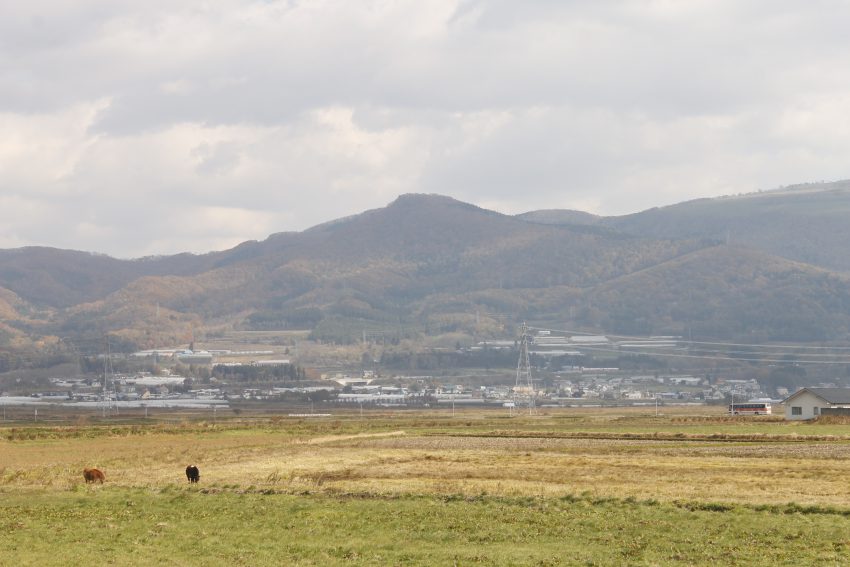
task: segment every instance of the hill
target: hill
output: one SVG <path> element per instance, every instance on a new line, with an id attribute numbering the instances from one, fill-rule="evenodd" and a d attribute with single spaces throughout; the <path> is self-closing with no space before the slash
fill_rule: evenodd
<path id="1" fill-rule="evenodd" d="M 0 250 L 0 284 L 28 301 L 38 305 L 61 308 L 99 299 L 140 277 L 148 275 L 183 275 L 196 274 L 209 269 L 221 260 L 221 253 L 215 253 L 201 256 L 188 254 L 130 260 L 121 260 L 100 254 L 43 247 L 26 247 L 16 249 Z"/>
<path id="2" fill-rule="evenodd" d="M 850 278 L 807 265 L 775 257 L 750 249 L 721 246 L 705 249 L 605 283 L 593 289 L 586 298 L 588 303 L 607 306 L 605 315 L 598 321 L 586 321 L 618 333 L 635 335 L 654 334 L 672 334 L 703 337 L 747 337 L 748 342 L 779 341 L 827 341 L 847 336 L 848 310 L 850 303 Z"/>
<path id="3" fill-rule="evenodd" d="M 799 185 L 776 190 L 726 197 L 695 200 L 618 217 L 597 217 L 564 210 L 536 211 L 520 216 L 529 220 L 559 225 L 588 224 L 607 227 L 619 231 L 650 238 L 704 239 L 753 247 L 781 257 L 839 271 L 850 271 L 850 248 L 846 246 L 850 236 L 850 181 Z"/>
<path id="4" fill-rule="evenodd" d="M 315 338 L 339 342 L 355 341 L 365 332 L 378 332 L 390 340 L 451 333 L 478 338 L 511 335 L 514 324 L 526 319 L 628 334 L 698 334 L 719 338 L 764 337 L 768 340 L 822 340 L 843 337 L 850 326 L 850 279 L 822 267 L 791 261 L 752 247 L 722 244 L 696 229 L 692 238 L 649 235 L 648 222 L 636 218 L 598 219 L 578 214 L 508 216 L 438 195 L 404 195 L 385 207 L 317 226 L 299 233 L 282 233 L 210 254 L 122 260 L 78 252 L 36 248 L 0 251 L 0 283 L 15 297 L 2 321 L 17 333 L 93 338 L 108 332 L 123 339 L 129 347 L 149 347 L 188 341 L 193 333 L 240 329 L 311 329 Z M 797 199 L 801 191 L 789 196 L 778 191 L 776 209 L 789 214 L 793 207 L 783 199 Z M 740 202 L 739 211 L 759 209 L 748 204 L 763 197 L 721 200 Z M 799 240 L 810 241 L 812 228 L 801 221 Z M 809 191 L 820 203 L 809 208 L 821 211 L 822 191 Z M 693 203 L 683 203 L 683 211 L 692 211 Z M 593 219 L 593 225 L 574 222 Z M 683 212 L 669 218 L 686 218 Z"/>
<path id="5" fill-rule="evenodd" d="M 88 327 L 122 329 L 142 344 L 154 338 L 154 326 L 160 334 L 203 325 L 208 327 L 241 325 L 256 329 L 313 327 L 322 338 L 345 341 L 360 335 L 364 327 L 387 328 L 442 332 L 469 327 L 458 321 L 474 319 L 477 311 L 504 313 L 503 300 L 450 301 L 447 309 L 445 297 L 494 290 L 540 289 L 550 286 L 584 287 L 657 264 L 696 249 L 693 243 L 644 239 L 572 228 L 545 226 L 523 221 L 440 196 L 406 195 L 386 207 L 298 233 L 277 234 L 262 242 L 247 243 L 219 256 L 230 259 L 211 270 L 194 276 L 142 277 L 100 300 L 69 309 L 60 332 L 77 333 Z M 150 314 L 159 307 L 160 320 L 155 325 Z"/>

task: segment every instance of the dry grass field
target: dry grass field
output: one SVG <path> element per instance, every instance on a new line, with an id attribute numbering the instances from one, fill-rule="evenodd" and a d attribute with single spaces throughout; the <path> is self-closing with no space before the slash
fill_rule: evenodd
<path id="1" fill-rule="evenodd" d="M 154 488 L 184 484 L 183 470 L 188 463 L 200 464 L 206 489 L 225 487 L 295 493 L 305 491 L 329 493 L 498 495 L 503 496 L 557 496 L 587 494 L 604 497 L 671 500 L 705 500 L 755 504 L 787 503 L 850 506 L 850 426 L 797 424 L 745 418 L 667 416 L 662 418 L 625 411 L 558 411 L 547 415 L 506 417 L 486 412 L 457 413 L 455 418 L 407 412 L 309 419 L 304 418 L 136 425 L 0 428 L 0 490 L 70 490 L 83 481 L 79 472 L 86 466 L 97 466 L 106 472 L 111 486 Z"/>
<path id="2" fill-rule="evenodd" d="M 488 532 L 508 529 L 499 544 L 510 548 L 511 537 L 530 539 L 523 528 L 485 510 L 499 505 L 524 516 L 539 508 L 545 526 L 529 542 L 539 542 L 541 552 L 508 560 L 509 555 L 488 555 L 480 561 L 469 561 L 474 546 L 437 546 L 475 564 L 608 564 L 626 550 L 616 537 L 616 529 L 647 538 L 627 564 L 710 564 L 714 551 L 706 534 L 723 524 L 728 533 L 713 536 L 721 549 L 734 549 L 741 537 L 766 557 L 784 561 L 781 551 L 827 565 L 850 561 L 850 425 L 787 423 L 777 419 L 728 418 L 717 413 L 695 417 L 692 408 L 658 417 L 644 410 L 550 410 L 541 415 L 508 417 L 498 412 L 379 412 L 307 419 L 283 417 L 135 424 L 0 427 L 0 499 L 23 517 L 18 522 L 35 530 L 51 528 L 36 521 L 46 509 L 75 502 L 98 503 L 114 519 L 113 507 L 125 500 L 143 499 L 166 515 L 176 513 L 171 501 L 202 510 L 242 502 L 253 507 L 272 502 L 341 518 L 373 513 L 377 519 L 370 528 L 340 536 L 338 530 L 318 536 L 303 527 L 289 528 L 312 541 L 315 548 L 250 552 L 241 564 L 275 564 L 281 557 L 300 564 L 442 564 L 421 536 L 396 539 L 378 560 L 368 554 L 379 541 L 400 528 L 379 523 L 426 506 L 455 507 L 478 518 L 475 525 Z M 608 535 L 614 539 L 576 563 L 583 550 L 578 540 L 555 537 L 568 516 L 584 509 L 603 515 L 585 523 L 580 535 L 589 541 Z M 689 525 L 679 551 L 667 553 L 660 525 L 674 530 Z M 81 472 L 85 466 L 98 466 L 108 477 L 104 486 L 85 486 Z M 349 540 L 359 542 L 350 557 L 327 556 L 327 549 Z M 188 486 L 183 471 L 190 462 L 201 467 L 201 483 Z M 176 564 L 202 564 L 199 557 L 178 555 L 169 555 Z M 808 554 L 801 555 L 799 537 L 808 532 Z M 8 531 L 1 538 L 24 537 L 23 529 Z M 453 519 L 438 515 L 430 520 L 441 526 Z M 770 533 L 747 531 L 770 525 Z M 229 527 L 235 537 L 243 524 Z M 222 550 L 211 555 L 234 558 Z M 158 562 L 155 555 L 139 563 Z M 15 564 L 27 564 L 23 553 Z"/>

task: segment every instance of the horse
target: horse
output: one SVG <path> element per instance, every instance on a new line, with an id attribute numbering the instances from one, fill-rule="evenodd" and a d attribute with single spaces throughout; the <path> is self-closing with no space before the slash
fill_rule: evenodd
<path id="1" fill-rule="evenodd" d="M 196 483 L 199 481 L 200 475 L 198 467 L 194 465 L 190 465 L 186 467 L 186 474 L 187 478 L 190 483 Z"/>
<path id="2" fill-rule="evenodd" d="M 83 475 L 86 483 L 98 482 L 102 484 L 105 480 L 105 476 L 103 472 L 96 468 L 84 468 Z"/>

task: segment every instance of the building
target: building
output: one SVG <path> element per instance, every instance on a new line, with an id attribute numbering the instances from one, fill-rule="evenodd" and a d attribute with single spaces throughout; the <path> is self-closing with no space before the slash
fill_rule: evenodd
<path id="1" fill-rule="evenodd" d="M 212 354 L 207 351 L 194 351 L 190 349 L 176 353 L 175 357 L 180 363 L 187 364 L 211 364 L 213 360 Z"/>
<path id="2" fill-rule="evenodd" d="M 786 420 L 807 420 L 819 417 L 824 409 L 829 410 L 838 408 L 845 409 L 850 413 L 850 388 L 802 388 L 784 400 Z"/>

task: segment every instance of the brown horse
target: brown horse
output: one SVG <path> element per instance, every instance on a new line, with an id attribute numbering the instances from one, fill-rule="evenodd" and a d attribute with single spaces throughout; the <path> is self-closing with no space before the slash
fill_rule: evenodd
<path id="1" fill-rule="evenodd" d="M 103 472 L 96 468 L 84 468 L 83 475 L 86 483 L 95 482 L 100 482 L 101 484 L 105 481 L 105 476 Z"/>

